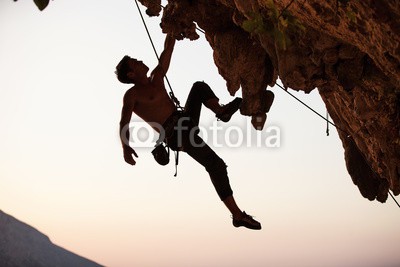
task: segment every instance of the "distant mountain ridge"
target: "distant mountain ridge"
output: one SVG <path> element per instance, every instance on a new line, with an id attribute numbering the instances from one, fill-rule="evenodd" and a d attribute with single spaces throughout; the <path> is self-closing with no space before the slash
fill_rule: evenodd
<path id="1" fill-rule="evenodd" d="M 48 237 L 32 227 L 16 219 L 0 210 L 0 266 L 3 267 L 64 267 L 99 267 L 103 266 L 96 263 L 62 248 L 52 243 Z"/>

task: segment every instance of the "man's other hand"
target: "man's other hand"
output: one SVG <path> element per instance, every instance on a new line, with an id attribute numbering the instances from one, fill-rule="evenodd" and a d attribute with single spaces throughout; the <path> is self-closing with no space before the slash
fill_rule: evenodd
<path id="1" fill-rule="evenodd" d="M 124 159 L 127 163 L 131 165 L 135 165 L 136 163 L 136 162 L 132 155 L 136 156 L 134 157 L 138 157 L 138 156 L 134 149 L 129 146 L 125 146 L 123 147 Z"/>

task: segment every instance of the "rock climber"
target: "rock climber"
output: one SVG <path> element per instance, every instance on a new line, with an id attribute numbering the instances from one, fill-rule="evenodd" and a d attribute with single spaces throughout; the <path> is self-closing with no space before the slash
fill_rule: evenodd
<path id="1" fill-rule="evenodd" d="M 230 185 L 225 163 L 200 137 L 196 128 L 198 126 L 202 105 L 213 111 L 218 119 L 228 123 L 232 115 L 240 108 L 242 98 L 236 98 L 231 102 L 225 105 L 220 105 L 218 98 L 207 84 L 203 82 L 195 82 L 192 87 L 183 111 L 179 112 L 168 94 L 164 84 L 164 77 L 169 67 L 175 43 L 175 39 L 171 34 L 167 34 L 164 44 L 164 49 L 160 56 L 158 64 L 148 77 L 149 68 L 141 61 L 125 55 L 117 65 L 115 73 L 120 82 L 134 85 L 124 94 L 120 125 L 120 134 L 124 158 L 127 163 L 133 165 L 137 164 L 134 158 L 139 156 L 129 144 L 130 134 L 128 126 L 133 112 L 150 125 L 162 125 L 162 127 L 152 127 L 158 132 L 164 131 L 165 141 L 171 149 L 185 152 L 203 166 L 208 173 L 219 197 L 231 213 L 233 226 L 257 230 L 261 229 L 261 224 L 239 208 L 233 196 L 233 192 Z M 176 127 L 186 125 L 187 127 Z"/>

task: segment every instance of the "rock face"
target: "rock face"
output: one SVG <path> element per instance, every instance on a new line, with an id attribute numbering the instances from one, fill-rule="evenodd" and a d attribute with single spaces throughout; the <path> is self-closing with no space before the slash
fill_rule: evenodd
<path id="1" fill-rule="evenodd" d="M 53 244 L 49 239 L 49 238 L 30 226 L 21 222 L 6 214 L 0 210 L 0 267 L 48 267 L 52 266 L 63 267 L 69 267 L 73 266 L 80 267 L 101 267 L 101 265 L 79 256 Z"/>
<path id="2" fill-rule="evenodd" d="M 161 26 L 164 32 L 174 33 L 177 38 L 197 39 L 196 25 L 204 30 L 207 39 L 214 52 L 214 60 L 221 76 L 226 80 L 228 91 L 233 95 L 241 86 L 244 99 L 241 114 L 254 117 L 252 121 L 262 122 L 255 128 L 262 128 L 269 108 L 267 103 L 270 95 L 267 90 L 267 86 L 273 86 L 279 76 L 285 88 L 308 92 L 317 89 L 326 105 L 328 111 L 337 126 L 345 151 L 345 158 L 349 173 L 363 196 L 371 200 L 386 201 L 389 189 L 397 196 L 400 192 L 400 24 L 400 0 L 377 0 L 333 0 L 327 1 L 305 0 L 170 0 L 164 9 Z M 158 15 L 160 11 L 160 0 L 139 0 L 142 4 L 148 7 L 147 15 Z"/>

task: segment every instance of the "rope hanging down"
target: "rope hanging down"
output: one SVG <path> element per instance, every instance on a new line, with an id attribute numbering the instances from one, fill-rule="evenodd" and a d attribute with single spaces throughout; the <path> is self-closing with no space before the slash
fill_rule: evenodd
<path id="1" fill-rule="evenodd" d="M 326 122 L 327 120 L 326 129 L 326 133 L 328 137 L 329 135 L 330 132 L 329 131 L 329 122 L 328 124 L 329 118 L 329 114 L 327 109 L 326 112 Z"/>
<path id="2" fill-rule="evenodd" d="M 339 127 L 328 119 L 328 115 L 325 117 L 316 111 L 311 107 L 298 98 L 293 94 L 291 93 L 282 86 L 280 84 L 276 83 L 277 86 L 279 87 L 288 94 L 299 102 L 310 110 L 321 118 L 326 121 L 328 126 L 329 126 L 329 124 L 333 126 L 339 130 L 347 134 L 347 136 L 350 136 L 347 132 Z M 327 135 L 329 135 L 329 131 L 327 131 Z"/>
<path id="3" fill-rule="evenodd" d="M 293 94 L 291 93 L 278 83 L 275 84 L 292 97 L 310 110 L 321 118 L 326 121 L 327 125 L 327 129 L 326 132 L 328 137 L 329 135 L 329 124 L 333 126 L 337 129 L 341 131 L 346 134 L 347 138 L 352 136 L 346 132 L 348 131 L 345 131 L 329 120 L 329 115 L 327 110 L 326 118 L 311 107 L 302 101 Z M 155 47 L 149 31 L 139 6 L 137 0 L 135 0 L 135 2 L 145 28 L 153 49 L 158 60 L 159 60 L 159 57 L 157 51 Z M 169 87 L 170 91 L 170 96 L 175 103 L 179 109 L 183 109 L 180 105 L 179 101 L 175 96 L 171 86 L 168 79 L 166 75 L 165 74 L 165 78 Z M 389 194 L 394 201 L 400 209 L 400 205 L 394 197 L 390 191 L 388 191 Z M 195 28 L 204 34 L 206 33 L 202 30 L 197 27 Z M 368 163 L 369 168 L 374 172 L 377 174 L 372 168 Z M 364 156 L 360 151 L 361 155 L 365 158 L 366 163 L 367 161 Z M 164 10 L 164 6 L 160 5 L 160 8 L 161 6 Z"/>

